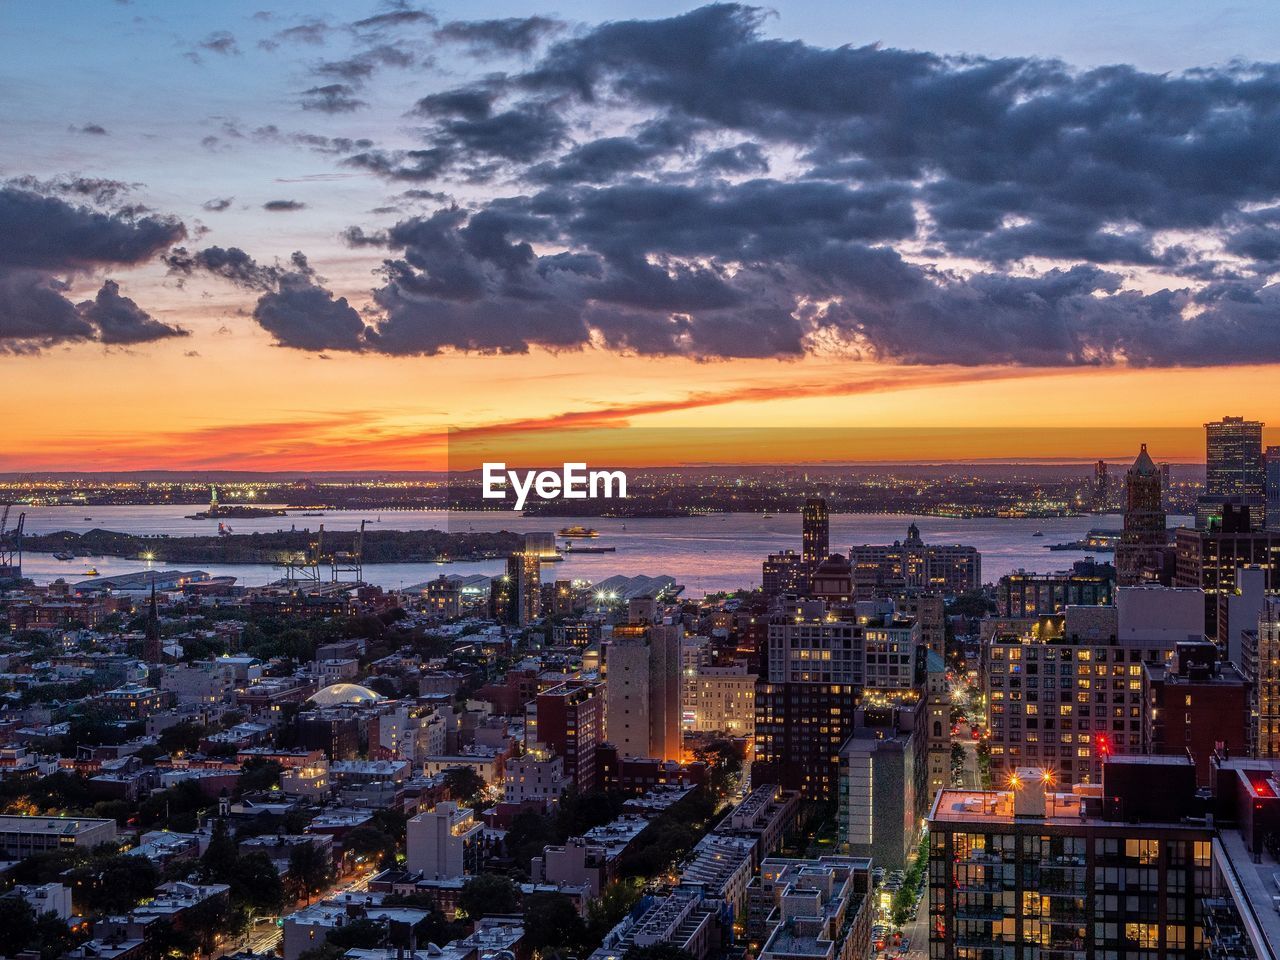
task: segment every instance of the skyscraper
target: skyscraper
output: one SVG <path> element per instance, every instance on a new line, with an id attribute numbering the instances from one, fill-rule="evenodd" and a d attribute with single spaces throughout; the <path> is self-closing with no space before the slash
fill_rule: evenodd
<path id="1" fill-rule="evenodd" d="M 1105 460 L 1100 459 L 1095 463 L 1092 496 L 1093 505 L 1097 510 L 1105 509 L 1109 496 L 1109 478 L 1108 465 Z"/>
<path id="2" fill-rule="evenodd" d="M 1267 446 L 1265 454 L 1266 503 L 1265 525 L 1267 529 L 1280 532 L 1280 446 Z"/>
<path id="3" fill-rule="evenodd" d="M 540 557 L 537 553 L 527 549 L 511 555 L 508 559 L 507 568 L 508 576 L 514 584 L 514 603 L 513 622 L 520 626 L 525 626 L 537 619 L 541 613 Z"/>
<path id="4" fill-rule="evenodd" d="M 1152 573 L 1158 573 L 1163 565 L 1163 553 L 1167 544 L 1166 519 L 1163 503 L 1160 471 L 1148 454 L 1144 443 L 1136 460 L 1126 473 L 1123 530 L 1116 554 L 1117 580 L 1119 586 L 1131 586 L 1156 578 Z"/>
<path id="5" fill-rule="evenodd" d="M 1265 518 L 1266 482 L 1262 448 L 1263 423 L 1256 421 L 1248 421 L 1241 417 L 1225 417 L 1220 421 L 1206 423 L 1206 491 L 1197 504 L 1196 526 L 1204 529 L 1212 518 L 1220 516 L 1224 504 L 1248 507 L 1251 529 L 1261 529 Z"/>
<path id="6" fill-rule="evenodd" d="M 829 554 L 829 515 L 826 501 L 821 498 L 808 498 L 802 511 L 802 559 L 806 569 L 811 573 Z"/>

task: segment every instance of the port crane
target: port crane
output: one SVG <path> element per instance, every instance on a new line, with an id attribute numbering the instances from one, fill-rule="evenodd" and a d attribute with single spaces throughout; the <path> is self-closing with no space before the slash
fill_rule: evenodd
<path id="1" fill-rule="evenodd" d="M 0 515 L 0 580 L 21 579 L 22 557 L 22 541 L 25 523 L 25 512 L 20 512 L 13 528 L 8 527 L 9 518 L 11 514 L 12 504 L 5 504 Z"/>

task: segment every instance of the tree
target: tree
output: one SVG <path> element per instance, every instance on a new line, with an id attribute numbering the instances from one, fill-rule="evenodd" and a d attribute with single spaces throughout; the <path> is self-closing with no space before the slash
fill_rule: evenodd
<path id="1" fill-rule="evenodd" d="M 291 852 L 287 874 L 289 885 L 297 897 L 309 900 L 315 894 L 331 883 L 333 879 L 333 867 L 330 857 L 311 843 L 297 845 Z"/>
<path id="2" fill-rule="evenodd" d="M 468 880 L 461 890 L 458 901 L 459 908 L 468 918 L 475 919 L 485 916 L 515 914 L 519 908 L 519 892 L 515 885 L 509 878 L 493 874 L 479 874 Z"/>
<path id="3" fill-rule="evenodd" d="M 209 845 L 200 859 L 200 877 L 206 882 L 230 884 L 239 856 L 237 845 L 230 835 L 225 821 L 220 818 L 214 822 Z"/>
<path id="4" fill-rule="evenodd" d="M 667 942 L 662 942 L 647 946 L 631 946 L 624 955 L 624 960 L 696 960 L 690 952 Z"/>
<path id="5" fill-rule="evenodd" d="M 395 840 L 390 836 L 371 824 L 363 824 L 351 830 L 344 840 L 344 848 L 362 859 L 375 861 L 385 868 L 394 865 L 397 848 Z"/>
<path id="6" fill-rule="evenodd" d="M 34 911 L 28 902 L 16 897 L 0 898 L 0 942 L 6 955 L 12 955 L 24 949 L 37 937 L 37 923 Z"/>
<path id="7" fill-rule="evenodd" d="M 562 952 L 577 952 L 584 944 L 586 940 L 584 923 L 569 897 L 559 893 L 535 893 L 525 898 L 523 908 L 524 942 L 527 947 L 535 951 L 545 951 L 552 949 Z"/>
<path id="8" fill-rule="evenodd" d="M 469 801 L 483 791 L 485 785 L 484 781 L 471 766 L 459 766 L 447 770 L 445 774 L 445 782 L 452 798 L 463 803 Z"/>
<path id="9" fill-rule="evenodd" d="M 277 914 L 283 906 L 286 894 L 284 883 L 270 857 L 264 851 L 255 851 L 238 859 L 229 881 L 233 901 L 258 914 Z"/>
<path id="10" fill-rule="evenodd" d="M 588 903 L 586 937 L 588 943 L 597 943 L 629 913 L 641 896 L 643 882 L 638 879 L 616 881 L 608 885 L 599 896 Z"/>
<path id="11" fill-rule="evenodd" d="M 239 780 L 239 789 L 243 792 L 249 792 L 268 789 L 279 784 L 282 765 L 274 760 L 264 760 L 256 758 L 247 762 L 242 768 Z"/>

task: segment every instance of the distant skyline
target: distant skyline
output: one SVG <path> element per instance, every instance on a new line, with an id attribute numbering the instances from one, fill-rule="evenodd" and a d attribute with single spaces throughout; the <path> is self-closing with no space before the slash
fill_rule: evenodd
<path id="1" fill-rule="evenodd" d="M 661 3 L 459 3 L 63 2 L 5 6 L 0 49 L 0 369 L 8 408 L 0 472 L 148 470 L 430 470 L 444 467 L 450 427 L 493 444 L 560 443 L 568 430 L 608 450 L 619 427 L 885 427 L 974 429 L 985 446 L 937 459 L 1126 457 L 1124 449 L 1091 449 L 1087 428 L 1123 427 L 1125 444 L 1160 429 L 1180 438 L 1156 459 L 1202 460 L 1204 421 L 1237 414 L 1280 426 L 1280 68 L 1272 48 L 1280 13 L 1273 3 L 929 2 L 838 6 L 811 0 L 762 8 Z M 1083 428 L 1072 449 L 1043 450 L 1043 428 Z"/>

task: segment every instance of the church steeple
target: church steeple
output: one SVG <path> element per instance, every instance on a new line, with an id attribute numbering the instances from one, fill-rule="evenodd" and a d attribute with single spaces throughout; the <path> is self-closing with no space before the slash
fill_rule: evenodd
<path id="1" fill-rule="evenodd" d="M 148 615 L 146 622 L 144 656 L 147 662 L 151 664 L 159 664 L 163 657 L 163 649 L 161 640 L 155 584 L 153 580 L 151 591 Z"/>

